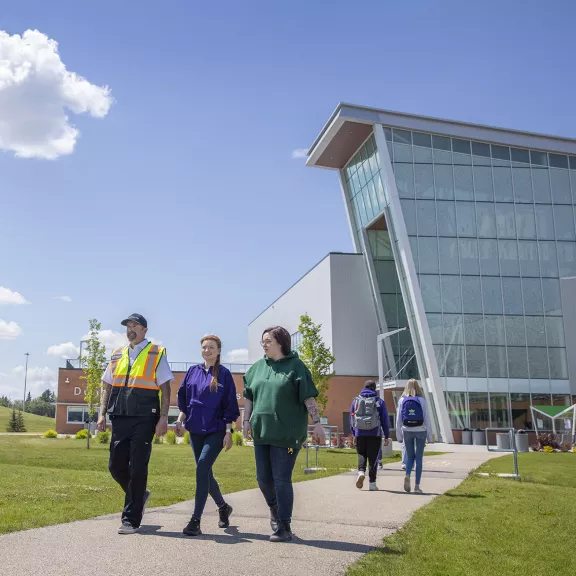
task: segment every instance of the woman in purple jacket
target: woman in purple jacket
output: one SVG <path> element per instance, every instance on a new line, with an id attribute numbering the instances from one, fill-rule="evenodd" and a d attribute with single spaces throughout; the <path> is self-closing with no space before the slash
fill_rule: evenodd
<path id="1" fill-rule="evenodd" d="M 191 520 L 182 532 L 187 536 L 201 535 L 200 522 L 209 493 L 219 508 L 219 528 L 228 528 L 232 507 L 225 502 L 218 484 L 213 475 L 212 467 L 223 448 L 227 451 L 232 447 L 231 425 L 240 417 L 235 385 L 230 371 L 220 364 L 221 342 L 216 335 L 207 335 L 201 341 L 203 364 L 192 366 L 188 371 L 178 391 L 178 406 L 181 411 L 175 426 L 179 429 L 183 422 L 190 435 L 190 442 L 197 465 L 196 472 L 196 483 L 195 506 Z"/>

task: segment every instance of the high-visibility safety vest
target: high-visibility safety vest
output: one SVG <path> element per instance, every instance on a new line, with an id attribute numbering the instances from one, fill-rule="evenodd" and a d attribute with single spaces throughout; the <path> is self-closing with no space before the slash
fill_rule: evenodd
<path id="1" fill-rule="evenodd" d="M 129 346 L 117 349 L 112 354 L 110 367 L 113 381 L 111 386 L 116 387 L 138 388 L 155 391 L 159 391 L 159 386 L 156 381 L 156 371 L 162 357 L 165 353 L 166 348 L 150 343 L 143 348 L 130 366 L 129 351 Z"/>

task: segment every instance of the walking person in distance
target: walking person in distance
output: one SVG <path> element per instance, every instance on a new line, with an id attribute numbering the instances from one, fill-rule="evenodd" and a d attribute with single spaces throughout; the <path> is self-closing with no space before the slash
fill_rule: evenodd
<path id="1" fill-rule="evenodd" d="M 355 438 L 358 457 L 358 476 L 356 482 L 356 487 L 361 490 L 364 484 L 367 465 L 369 466 L 369 491 L 378 491 L 376 482 L 378 462 L 382 441 L 384 435 L 384 444 L 388 446 L 390 433 L 388 412 L 384 401 L 378 397 L 376 390 L 376 381 L 370 380 L 365 383 L 360 395 L 353 400 L 350 410 L 350 424 Z"/>
<path id="2" fill-rule="evenodd" d="M 406 467 L 406 475 L 404 481 L 404 491 L 411 492 L 411 473 L 415 463 L 416 471 L 414 493 L 423 494 L 420 485 L 423 467 L 423 456 L 426 442 L 432 442 L 432 429 L 428 407 L 421 388 L 416 379 L 409 379 L 397 408 L 397 417 L 396 428 L 397 440 L 404 443 L 407 458 Z"/>
<path id="3" fill-rule="evenodd" d="M 236 393 L 236 389 L 232 375 L 228 369 L 220 364 L 221 348 L 221 340 L 216 335 L 208 335 L 201 339 L 201 352 L 204 362 L 189 369 L 178 391 L 178 404 L 180 412 L 176 425 L 179 430 L 183 422 L 190 435 L 190 442 L 196 462 L 196 481 L 195 504 L 192 518 L 182 532 L 188 536 L 197 536 L 202 534 L 200 523 L 209 493 L 218 507 L 220 528 L 228 528 L 232 507 L 225 502 L 218 483 L 214 477 L 212 467 L 223 448 L 227 452 L 232 446 L 232 425 L 240 416 Z"/>

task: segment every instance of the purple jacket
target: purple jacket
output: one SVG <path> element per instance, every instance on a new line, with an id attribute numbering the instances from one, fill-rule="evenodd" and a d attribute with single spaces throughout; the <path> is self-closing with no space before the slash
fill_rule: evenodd
<path id="1" fill-rule="evenodd" d="M 387 408 L 385 402 L 378 398 L 377 401 L 381 427 L 378 427 L 371 430 L 360 430 L 354 428 L 354 421 L 355 399 L 352 403 L 350 411 L 350 425 L 352 432 L 356 437 L 361 436 L 382 436 L 382 431 L 385 438 L 390 438 L 389 420 Z M 361 391 L 360 396 L 365 397 L 376 397 L 378 396 L 376 392 L 365 388 Z"/>
<path id="2" fill-rule="evenodd" d="M 210 383 L 212 379 L 213 368 L 211 366 L 207 373 L 203 364 L 192 366 L 188 371 L 178 391 L 178 406 L 181 412 L 186 414 L 185 428 L 192 434 L 208 434 L 226 429 L 226 425 L 235 422 L 240 415 L 234 381 L 230 372 L 226 367 L 220 366 L 218 377 L 218 391 L 210 392 Z"/>

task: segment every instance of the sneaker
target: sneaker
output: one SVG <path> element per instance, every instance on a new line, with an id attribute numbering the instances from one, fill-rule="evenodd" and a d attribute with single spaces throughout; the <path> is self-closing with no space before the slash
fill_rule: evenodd
<path id="1" fill-rule="evenodd" d="M 406 469 L 406 464 L 402 464 L 401 468 L 404 472 Z"/>
<path id="2" fill-rule="evenodd" d="M 408 476 L 406 476 L 404 480 L 404 490 L 409 493 L 411 490 L 410 477 Z"/>
<path id="3" fill-rule="evenodd" d="M 183 534 L 187 536 L 197 536 L 202 534 L 200 527 L 200 520 L 192 518 L 188 524 L 183 530 Z"/>
<path id="4" fill-rule="evenodd" d="M 291 541 L 293 536 L 291 530 L 290 523 L 279 523 L 278 528 L 269 538 L 270 542 L 286 542 Z"/>
<path id="5" fill-rule="evenodd" d="M 230 505 L 226 504 L 218 510 L 219 516 L 219 520 L 218 524 L 219 528 L 228 528 L 230 524 L 229 519 L 233 511 L 233 509 Z"/>
<path id="6" fill-rule="evenodd" d="M 120 526 L 118 530 L 118 534 L 135 534 L 138 530 L 138 528 L 134 526 L 127 521 L 123 521 L 121 526 Z"/>
<path id="7" fill-rule="evenodd" d="M 377 491 L 379 490 L 376 484 L 376 482 L 370 482 L 369 485 L 369 491 Z"/>
<path id="8" fill-rule="evenodd" d="M 418 494 L 422 495 L 423 493 L 423 491 L 418 487 L 419 488 L 414 488 L 414 493 L 416 494 Z"/>
<path id="9" fill-rule="evenodd" d="M 277 532 L 279 527 L 278 524 L 278 511 L 277 506 L 273 507 L 270 507 L 270 525 L 273 533 Z"/>
<path id="10" fill-rule="evenodd" d="M 365 478 L 365 473 L 361 471 L 359 472 L 358 473 L 358 478 L 357 476 L 356 486 L 358 489 L 362 489 L 363 487 L 364 482 Z"/>

